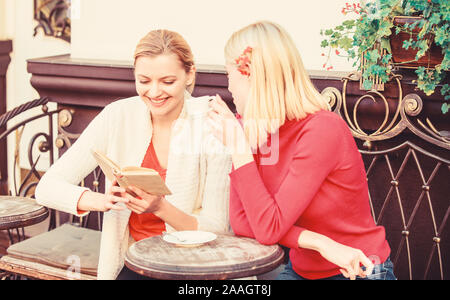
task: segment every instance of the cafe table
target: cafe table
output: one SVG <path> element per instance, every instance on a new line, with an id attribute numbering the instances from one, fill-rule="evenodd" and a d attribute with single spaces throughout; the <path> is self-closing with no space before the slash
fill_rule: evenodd
<path id="1" fill-rule="evenodd" d="M 48 209 L 36 203 L 35 199 L 17 196 L 0 196 L 0 230 L 7 230 L 12 245 L 14 242 L 13 235 L 11 234 L 11 230 L 16 230 L 18 241 L 24 240 L 25 236 L 23 232 L 23 228 L 29 226 L 42 222 L 48 217 L 49 213 Z M 22 233 L 18 230 L 22 228 Z"/>
<path id="2" fill-rule="evenodd" d="M 248 277 L 266 273 L 278 267 L 283 261 L 284 252 L 279 245 L 263 245 L 251 238 L 240 237 L 229 234 L 217 234 L 214 240 L 200 245 L 188 246 L 168 242 L 161 236 L 156 236 L 141 240 L 130 246 L 125 257 L 125 265 L 134 272 L 151 278 L 167 280 L 222 280 Z"/>

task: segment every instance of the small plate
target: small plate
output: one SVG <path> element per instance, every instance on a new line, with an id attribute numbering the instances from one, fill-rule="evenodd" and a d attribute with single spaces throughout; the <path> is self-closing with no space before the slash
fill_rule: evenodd
<path id="1" fill-rule="evenodd" d="M 213 233 L 209 232 L 201 231 L 176 231 L 178 232 L 167 233 L 162 236 L 163 240 L 167 242 L 178 246 L 189 247 L 195 247 L 207 243 L 216 239 L 217 235 Z"/>

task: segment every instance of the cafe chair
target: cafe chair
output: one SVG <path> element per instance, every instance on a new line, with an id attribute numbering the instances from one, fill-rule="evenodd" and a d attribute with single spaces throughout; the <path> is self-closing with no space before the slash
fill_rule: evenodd
<path id="1" fill-rule="evenodd" d="M 2 159 L 0 189 L 0 231 L 6 231 L 9 238 L 10 245 L 7 249 L 7 254 L 0 258 L 0 279 L 15 279 L 20 278 L 49 280 L 62 279 L 74 279 L 89 280 L 96 279 L 101 231 L 86 228 L 89 222 L 87 217 L 80 219 L 73 216 L 58 215 L 60 223 L 68 219 L 67 223 L 56 228 L 57 212 L 37 204 L 34 198 L 34 190 L 41 176 L 35 168 L 42 154 L 46 153 L 49 157 L 49 165 L 53 164 L 55 149 L 53 135 L 53 116 L 60 113 L 61 109 L 49 111 L 47 104 L 49 99 L 45 97 L 28 102 L 13 109 L 0 116 L 0 153 L 6 153 L 6 143 L 8 136 L 12 133 L 16 133 L 16 138 L 14 158 L 14 173 L 8 177 L 7 159 Z M 30 169 L 21 179 L 18 185 L 16 178 L 16 169 L 20 168 L 18 161 L 21 138 L 25 128 L 43 128 L 35 125 L 38 119 L 48 119 L 47 131 L 34 134 L 28 146 L 28 157 Z M 49 219 L 48 231 L 29 238 L 25 236 L 25 228 Z M 42 113 L 34 114 L 31 109 L 42 107 Z M 36 152 L 40 153 L 38 157 L 34 157 Z M 98 186 L 98 178 L 94 176 L 97 181 L 96 189 Z"/>

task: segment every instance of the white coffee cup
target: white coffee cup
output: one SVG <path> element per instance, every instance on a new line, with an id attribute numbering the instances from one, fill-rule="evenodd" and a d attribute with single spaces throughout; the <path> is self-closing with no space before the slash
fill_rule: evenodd
<path id="1" fill-rule="evenodd" d="M 200 115 L 204 115 L 208 113 L 211 109 L 209 105 L 210 101 L 215 99 L 215 96 L 202 96 L 200 97 L 185 99 L 189 115 L 196 115 L 194 116 Z"/>

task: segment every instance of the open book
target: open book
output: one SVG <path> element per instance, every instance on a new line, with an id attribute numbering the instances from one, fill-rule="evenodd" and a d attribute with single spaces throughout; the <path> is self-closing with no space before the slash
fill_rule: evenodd
<path id="1" fill-rule="evenodd" d="M 120 167 L 114 162 L 102 153 L 92 149 L 92 153 L 106 177 L 112 182 L 115 178 L 119 185 L 127 190 L 128 186 L 134 186 L 150 194 L 163 196 L 172 194 L 161 177 L 158 172 L 152 169 L 140 167 Z M 130 190 L 129 193 L 135 195 Z"/>

